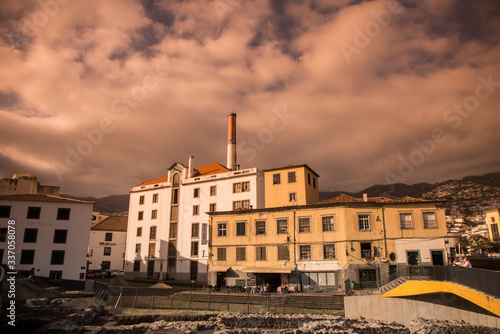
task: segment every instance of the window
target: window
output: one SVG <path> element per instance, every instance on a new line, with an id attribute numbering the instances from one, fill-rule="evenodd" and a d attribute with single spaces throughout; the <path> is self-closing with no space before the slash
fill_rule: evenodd
<path id="1" fill-rule="evenodd" d="M 172 189 L 172 193 L 171 204 L 178 204 L 179 190 L 180 189 Z"/>
<path id="2" fill-rule="evenodd" d="M 300 251 L 300 259 L 302 260 L 307 259 L 311 259 L 311 246 L 309 245 L 303 245 L 299 247 Z"/>
<path id="3" fill-rule="evenodd" d="M 411 213 L 400 213 L 400 225 L 401 229 L 409 229 L 413 228 L 412 217 Z"/>
<path id="4" fill-rule="evenodd" d="M 192 225 L 192 229 L 191 238 L 199 238 L 199 223 L 193 223 Z"/>
<path id="5" fill-rule="evenodd" d="M 266 222 L 264 221 L 256 221 L 256 235 L 265 235 L 266 233 Z"/>
<path id="6" fill-rule="evenodd" d="M 105 233 L 105 241 L 112 241 L 112 238 L 113 234 L 111 233 Z"/>
<path id="7" fill-rule="evenodd" d="M 137 237 L 141 237 L 142 235 L 142 227 L 138 227 L 137 230 L 137 234 L 136 235 Z"/>
<path id="8" fill-rule="evenodd" d="M 179 207 L 176 205 L 172 206 L 171 205 L 170 221 L 178 221 L 178 215 Z"/>
<path id="9" fill-rule="evenodd" d="M 492 240 L 494 241 L 498 241 L 500 238 L 499 233 L 498 224 L 495 223 L 490 225 L 491 226 L 491 230 Z"/>
<path id="10" fill-rule="evenodd" d="M 155 256 L 155 243 L 151 243 L 149 244 L 148 257 L 150 258 L 154 258 Z"/>
<path id="11" fill-rule="evenodd" d="M 217 226 L 217 236 L 220 237 L 225 237 L 227 234 L 227 224 L 225 223 L 219 223 Z"/>
<path id="12" fill-rule="evenodd" d="M 50 264 L 53 265 L 63 265 L 64 263 L 65 251 L 63 250 L 53 250 L 51 256 L 51 260 Z"/>
<path id="13" fill-rule="evenodd" d="M 194 205 L 193 208 L 193 215 L 199 215 L 199 205 Z"/>
<path id="14" fill-rule="evenodd" d="M 54 232 L 53 243 L 56 244 L 65 244 L 67 240 L 67 234 L 68 230 L 55 229 Z"/>
<path id="15" fill-rule="evenodd" d="M 20 264 L 23 264 L 30 265 L 34 264 L 34 260 L 35 250 L 23 250 L 21 251 Z"/>
<path id="16" fill-rule="evenodd" d="M 296 173 L 294 172 L 288 172 L 288 183 L 295 183 L 296 181 Z"/>
<path id="17" fill-rule="evenodd" d="M 290 193 L 289 194 L 289 201 L 291 202 L 295 202 L 296 200 L 296 193 L 294 192 Z"/>
<path id="18" fill-rule="evenodd" d="M 6 241 L 7 233 L 7 228 L 0 228 L 0 242 L 4 242 Z"/>
<path id="19" fill-rule="evenodd" d="M 236 261 L 246 261 L 246 248 L 244 247 L 236 247 Z"/>
<path id="20" fill-rule="evenodd" d="M 58 208 L 57 217 L 56 219 L 59 220 L 69 220 L 70 218 L 70 208 Z"/>
<path id="21" fill-rule="evenodd" d="M 310 218 L 306 217 L 308 218 L 299 218 L 299 233 L 306 233 L 311 232 L 310 227 Z"/>
<path id="22" fill-rule="evenodd" d="M 359 230 L 370 230 L 370 215 L 368 214 L 358 214 L 358 222 Z"/>
<path id="23" fill-rule="evenodd" d="M 153 194 L 152 201 L 152 203 L 158 203 L 158 194 Z"/>
<path id="24" fill-rule="evenodd" d="M 111 247 L 104 247 L 104 251 L 103 255 L 106 256 L 110 256 L 111 254 Z"/>
<path id="25" fill-rule="evenodd" d="M 243 200 L 239 201 L 234 201 L 233 204 L 233 210 L 245 209 L 249 209 L 250 207 L 250 200 Z"/>
<path id="26" fill-rule="evenodd" d="M 281 183 L 280 179 L 280 175 L 278 172 L 277 174 L 273 174 L 273 185 L 279 184 Z"/>
<path id="27" fill-rule="evenodd" d="M 40 219 L 41 209 L 41 207 L 28 207 L 27 216 L 26 218 L 29 219 Z"/>
<path id="28" fill-rule="evenodd" d="M 141 244 L 139 243 L 135 245 L 135 253 L 140 253 L 141 251 Z"/>
<path id="29" fill-rule="evenodd" d="M 198 241 L 194 241 L 192 242 L 191 243 L 191 256 L 198 256 Z"/>
<path id="30" fill-rule="evenodd" d="M 256 260 L 259 261 L 265 261 L 267 260 L 266 251 L 266 246 L 257 246 L 256 249 Z"/>
<path id="31" fill-rule="evenodd" d="M 288 245 L 279 245 L 278 248 L 278 260 L 281 261 L 288 261 L 289 259 L 289 249 Z"/>
<path id="32" fill-rule="evenodd" d="M 371 243 L 360 243 L 361 254 L 361 258 L 365 258 L 369 259 L 372 258 L 372 252 Z"/>
<path id="33" fill-rule="evenodd" d="M 199 188 L 195 188 L 193 194 L 193 198 L 199 198 L 200 196 L 200 190 Z"/>
<path id="34" fill-rule="evenodd" d="M 220 261 L 226 261 L 226 248 L 217 248 L 217 260 Z"/>
<path id="35" fill-rule="evenodd" d="M 0 218 L 10 218 L 11 206 L 0 206 Z"/>
<path id="36" fill-rule="evenodd" d="M 210 189 L 210 196 L 216 196 L 217 194 L 217 187 L 215 186 L 211 186 Z"/>
<path id="37" fill-rule="evenodd" d="M 245 182 L 243 182 L 233 183 L 233 193 L 237 193 L 246 192 L 250 191 L 249 182 L 247 181 Z"/>
<path id="38" fill-rule="evenodd" d="M 170 223 L 169 239 L 170 238 L 174 239 L 177 238 L 177 223 Z"/>
<path id="39" fill-rule="evenodd" d="M 324 244 L 323 247 L 324 259 L 335 259 L 335 244 Z"/>
<path id="40" fill-rule="evenodd" d="M 311 185 L 311 176 L 309 172 L 308 175 L 308 184 Z"/>
<path id="41" fill-rule="evenodd" d="M 134 262 L 133 271 L 135 272 L 139 272 L 140 270 L 140 268 L 141 260 L 135 260 Z"/>
<path id="42" fill-rule="evenodd" d="M 25 243 L 36 243 L 37 239 L 37 237 L 38 229 L 26 228 L 24 232 L 24 236 L 23 241 Z"/>
<path id="43" fill-rule="evenodd" d="M 323 232 L 328 232 L 333 231 L 335 230 L 334 221 L 334 216 L 325 216 L 323 217 L 322 218 L 322 228 Z"/>
<path id="44" fill-rule="evenodd" d="M 288 230 L 288 224 L 287 219 L 280 219 L 278 220 L 277 221 L 277 234 L 287 234 Z"/>
<path id="45" fill-rule="evenodd" d="M 49 274 L 49 278 L 52 280 L 58 280 L 62 279 L 62 271 L 50 271 Z"/>
<path id="46" fill-rule="evenodd" d="M 168 255 L 171 256 L 176 256 L 177 253 L 176 248 L 176 241 L 169 241 Z"/>
<path id="47" fill-rule="evenodd" d="M 157 219 L 157 210 L 155 209 L 156 210 L 152 210 L 151 214 L 151 218 L 152 220 Z"/>
<path id="48" fill-rule="evenodd" d="M 209 212 L 215 212 L 216 210 L 216 205 L 215 203 L 211 203 L 209 206 Z"/>
<path id="49" fill-rule="evenodd" d="M 139 211 L 138 214 L 138 220 L 141 221 L 143 220 L 143 211 Z"/>
<path id="50" fill-rule="evenodd" d="M 424 224 L 424 228 L 436 228 L 438 227 L 437 224 L 435 217 L 435 213 L 433 212 L 424 212 L 423 215 Z"/>
<path id="51" fill-rule="evenodd" d="M 110 268 L 111 261 L 102 261 L 101 264 L 101 269 L 104 270 L 109 270 Z"/>
<path id="52" fill-rule="evenodd" d="M 316 178 L 313 178 L 313 187 L 316 188 Z"/>
<path id="53" fill-rule="evenodd" d="M 140 205 L 144 204 L 144 200 L 145 196 L 143 195 L 139 197 L 139 203 Z"/>
<path id="54" fill-rule="evenodd" d="M 245 236 L 246 234 L 246 222 L 237 222 L 236 225 L 236 236 Z"/>
<path id="55" fill-rule="evenodd" d="M 150 228 L 150 232 L 149 239 L 151 240 L 155 240 L 156 238 L 156 226 L 151 226 Z"/>

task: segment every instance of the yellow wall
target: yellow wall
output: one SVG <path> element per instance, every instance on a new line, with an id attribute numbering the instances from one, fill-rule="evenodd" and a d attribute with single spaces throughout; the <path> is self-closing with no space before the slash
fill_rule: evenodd
<path id="1" fill-rule="evenodd" d="M 489 238 L 493 241 L 493 235 L 491 225 L 493 224 L 497 224 L 497 226 L 500 230 L 500 211 L 499 209 L 496 209 L 492 210 L 488 210 L 484 213 L 486 213 L 486 220 L 488 227 Z"/>
<path id="2" fill-rule="evenodd" d="M 303 166 L 295 166 L 264 171 L 265 177 L 265 204 L 266 208 L 275 207 L 315 204 L 319 201 L 318 178 L 316 174 L 306 166 L 302 165 Z M 296 176 L 296 182 L 288 183 L 288 172 L 295 172 Z M 273 174 L 280 174 L 281 178 L 281 184 L 273 184 Z M 289 202 L 289 193 L 296 192 L 296 202 Z M 309 185 L 309 177 L 311 181 Z"/>
<path id="3" fill-rule="evenodd" d="M 433 203 L 383 204 L 383 209 L 380 203 L 358 203 L 354 205 L 310 206 L 306 207 L 254 210 L 249 212 L 219 213 L 212 215 L 210 224 L 211 234 L 211 261 L 210 266 L 228 266 L 240 268 L 244 267 L 283 266 L 283 261 L 277 260 L 277 245 L 289 245 L 290 259 L 285 266 L 292 267 L 301 262 L 299 255 L 299 245 L 311 245 L 312 261 L 325 261 L 323 254 L 323 244 L 334 243 L 336 259 L 340 261 L 340 266 L 346 266 L 350 264 L 376 263 L 387 258 L 388 254 L 395 251 L 395 240 L 403 238 L 432 238 L 445 237 L 447 233 L 444 210 L 436 208 Z M 361 259 L 360 242 L 372 242 L 372 249 L 377 246 L 380 251 L 380 256 L 372 259 Z M 424 211 L 436 211 L 437 228 L 424 229 L 422 215 Z M 411 212 L 413 216 L 414 228 L 401 230 L 399 212 Z M 335 226 L 335 231 L 322 232 L 322 216 L 334 216 Z M 358 213 L 368 214 L 370 218 L 370 229 L 365 231 L 359 231 Z M 255 246 L 267 246 L 267 261 L 255 261 Z M 236 262 L 235 246 L 247 247 L 247 261 Z M 288 234 L 277 234 L 277 223 L 277 219 L 288 219 Z M 299 233 L 299 218 L 310 218 L 310 232 Z M 236 221 L 246 221 L 246 236 L 236 236 Z M 217 261 L 217 247 L 227 247 L 227 260 L 223 263 Z M 256 221 L 266 220 L 266 235 L 256 235 Z M 227 225 L 227 237 L 217 237 L 217 224 L 225 221 Z"/>

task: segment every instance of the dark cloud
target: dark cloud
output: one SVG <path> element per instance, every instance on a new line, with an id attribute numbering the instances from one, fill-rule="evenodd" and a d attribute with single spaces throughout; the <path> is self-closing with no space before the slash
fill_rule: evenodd
<path id="1" fill-rule="evenodd" d="M 154 22 L 160 23 L 167 27 L 171 27 L 175 20 L 175 14 L 161 7 L 161 1 L 153 0 L 141 0 L 141 5 L 143 6 L 146 16 Z"/>

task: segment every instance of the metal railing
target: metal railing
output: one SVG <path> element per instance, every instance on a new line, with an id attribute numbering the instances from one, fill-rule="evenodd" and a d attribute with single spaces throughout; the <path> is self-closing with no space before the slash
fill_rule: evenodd
<path id="1" fill-rule="evenodd" d="M 312 295 L 300 293 L 267 293 L 259 294 L 240 292 L 221 292 L 203 291 L 199 289 L 184 290 L 170 289 L 156 289 L 133 287 L 126 287 L 110 286 L 100 282 L 95 282 L 94 297 L 98 302 L 107 304 L 112 307 L 139 308 L 203 310 L 251 313 L 263 312 L 282 313 L 295 313 L 342 314 L 344 307 L 343 295 L 335 294 L 316 294 Z"/>
<path id="2" fill-rule="evenodd" d="M 420 266 L 398 265 L 397 272 L 386 275 L 382 275 L 378 283 L 380 287 L 400 277 L 404 277 L 409 280 L 428 280 L 452 282 L 467 286 L 498 298 L 500 297 L 500 272 L 474 268 L 467 268 L 452 266 Z"/>

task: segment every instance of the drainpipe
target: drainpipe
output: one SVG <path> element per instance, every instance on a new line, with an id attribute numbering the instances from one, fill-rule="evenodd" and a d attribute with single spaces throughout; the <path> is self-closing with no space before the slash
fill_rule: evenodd
<path id="1" fill-rule="evenodd" d="M 294 260 L 294 266 L 296 270 L 297 264 L 297 260 L 296 243 L 296 212 L 294 209 L 293 214 L 294 212 L 293 223 L 293 242 Z"/>
<path id="2" fill-rule="evenodd" d="M 382 209 L 382 213 L 383 231 L 384 249 L 384 253 L 385 259 L 388 259 L 387 245 L 386 230 L 385 219 L 384 208 L 383 203 L 381 207 Z"/>

